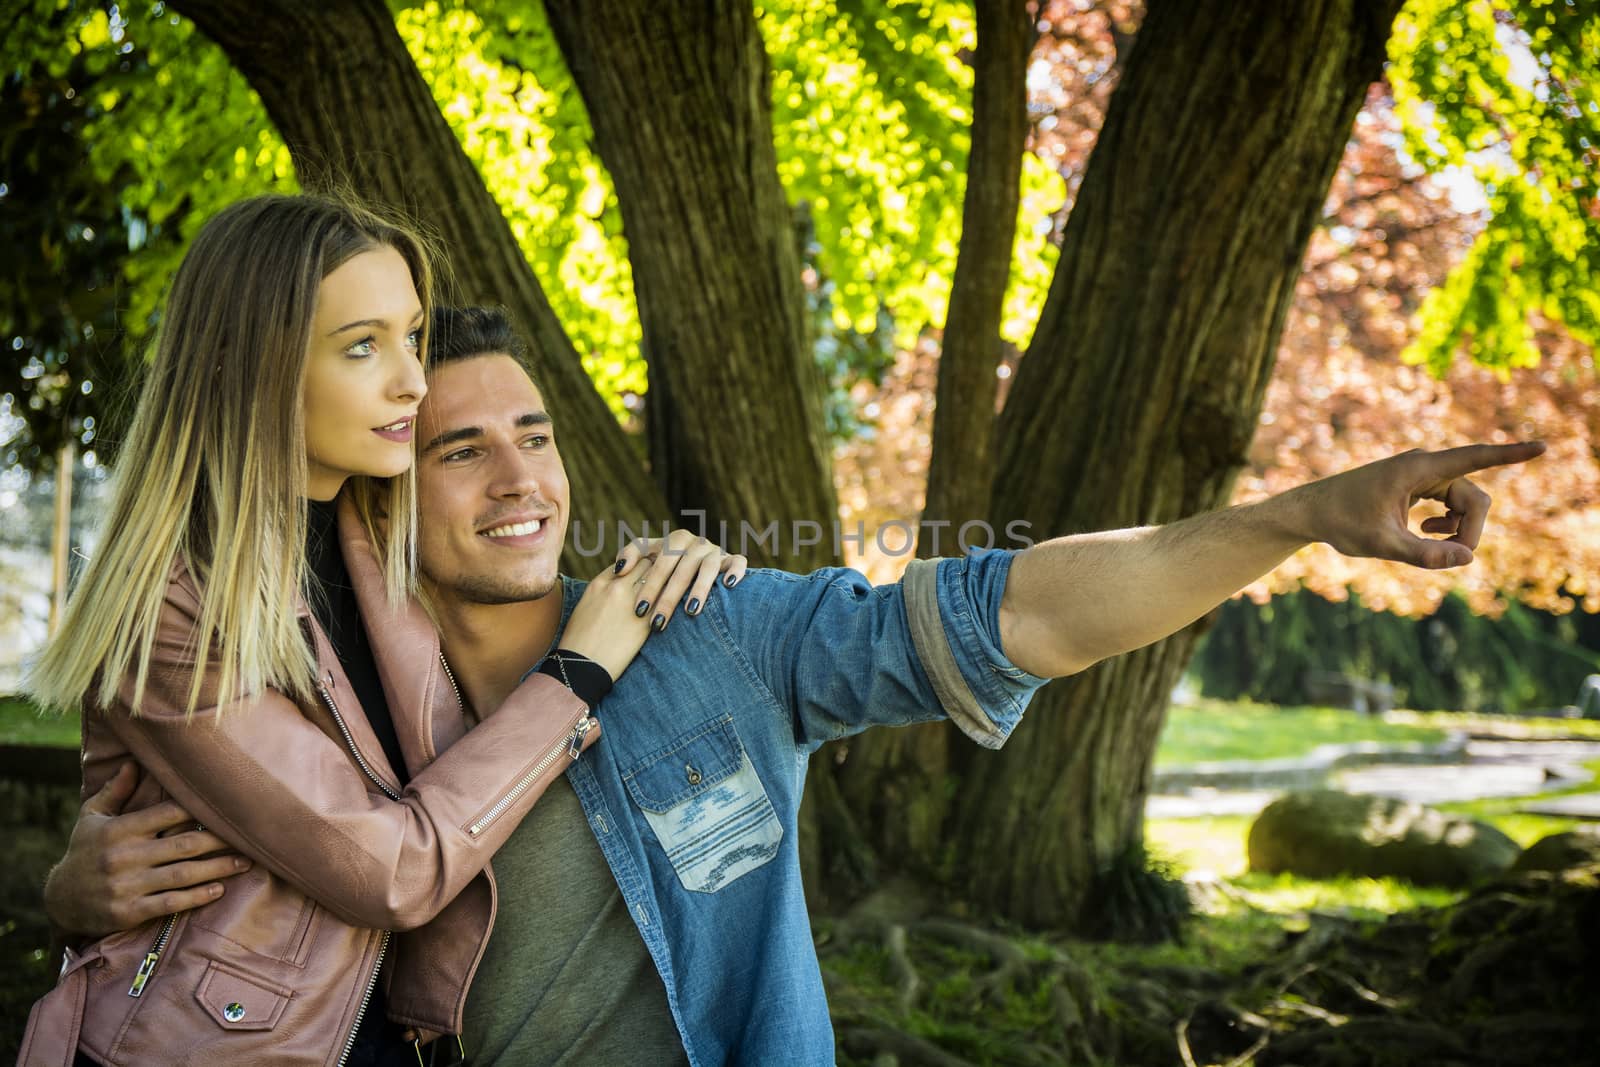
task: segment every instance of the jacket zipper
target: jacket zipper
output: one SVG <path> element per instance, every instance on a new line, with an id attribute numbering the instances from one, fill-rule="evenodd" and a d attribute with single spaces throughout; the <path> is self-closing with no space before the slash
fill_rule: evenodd
<path id="1" fill-rule="evenodd" d="M 179 916 L 177 912 L 166 917 L 150 950 L 140 964 L 127 995 L 134 998 L 140 997 L 146 984 L 153 973 L 166 947 Z"/>
<path id="2" fill-rule="evenodd" d="M 383 931 L 375 963 L 372 970 L 353 1024 L 337 1063 L 337 1067 L 344 1067 L 351 1053 L 368 1007 L 379 976 L 391 935 L 389 931 Z"/>
<path id="3" fill-rule="evenodd" d="M 596 723 L 586 708 L 584 713 L 574 725 L 570 734 L 555 746 L 499 801 L 468 827 L 468 833 L 476 837 L 539 778 L 559 756 L 564 748 L 572 760 L 576 761 L 581 755 L 583 738 Z M 461 709 L 465 714 L 465 704 L 449 664 L 441 652 L 439 658 Z"/>
<path id="4" fill-rule="evenodd" d="M 348 748 L 354 757 L 359 767 L 374 784 L 391 799 L 397 801 L 401 800 L 400 795 L 379 778 L 356 747 L 352 736 L 326 685 L 320 685 L 319 691 L 324 703 L 331 713 Z"/>
<path id="5" fill-rule="evenodd" d="M 564 753 L 576 760 L 581 750 L 583 736 L 591 729 L 595 721 L 589 714 L 586 707 L 584 714 L 573 726 L 570 734 L 558 741 L 504 797 L 468 827 L 469 835 L 477 836 L 513 803 Z"/>
<path id="6" fill-rule="evenodd" d="M 338 1067 L 343 1067 L 351 1053 L 378 980 L 391 935 L 390 931 L 383 931 L 376 959 L 368 978 L 361 1002 L 338 1062 Z M 321 684 L 319 691 L 326 706 L 332 715 L 348 748 L 360 768 L 379 789 L 392 800 L 399 801 L 401 796 L 379 778 L 361 754 L 327 686 Z"/>
<path id="7" fill-rule="evenodd" d="M 459 709 L 464 718 L 466 717 L 465 702 L 450 667 L 441 650 L 439 654 L 440 662 L 457 700 Z"/>

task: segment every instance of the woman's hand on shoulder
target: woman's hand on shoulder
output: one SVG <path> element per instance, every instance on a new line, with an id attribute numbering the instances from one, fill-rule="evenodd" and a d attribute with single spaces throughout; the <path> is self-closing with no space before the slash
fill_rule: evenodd
<path id="1" fill-rule="evenodd" d="M 700 614 L 718 581 L 728 588 L 735 586 L 748 570 L 748 559 L 744 555 L 727 553 L 716 543 L 685 530 L 672 530 L 665 538 L 634 540 L 624 547 L 611 571 L 619 579 L 638 572 L 643 576 L 634 578 L 640 589 L 639 614 L 651 618 L 651 628 L 658 632 L 665 629 L 680 603 L 690 617 Z"/>
<path id="2" fill-rule="evenodd" d="M 700 614 L 719 579 L 727 589 L 737 584 L 747 570 L 748 560 L 742 555 L 724 553 L 718 545 L 680 529 L 665 538 L 634 541 L 623 549 L 615 564 L 592 580 L 569 619 L 561 643 L 563 647 L 596 661 L 616 680 L 636 656 L 648 634 L 664 630 L 681 602 L 689 616 Z"/>

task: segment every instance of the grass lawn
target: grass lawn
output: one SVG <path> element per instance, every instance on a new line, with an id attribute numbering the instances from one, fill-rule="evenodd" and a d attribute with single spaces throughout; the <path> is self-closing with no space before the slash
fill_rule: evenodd
<path id="1" fill-rule="evenodd" d="M 77 715 L 57 716 L 44 716 L 30 703 L 18 697 L 2 697 L 0 701 L 0 744 L 20 744 L 77 748 L 80 738 L 80 725 Z"/>
<path id="2" fill-rule="evenodd" d="M 1203 699 L 1194 705 L 1172 707 L 1157 749 L 1156 764 L 1172 766 L 1211 761 L 1287 758 L 1306 755 L 1322 744 L 1369 741 L 1437 743 L 1445 739 L 1448 730 L 1458 727 L 1443 719 L 1427 722 L 1396 722 L 1343 709 L 1304 707 L 1281 707 L 1244 702 L 1234 703 Z"/>

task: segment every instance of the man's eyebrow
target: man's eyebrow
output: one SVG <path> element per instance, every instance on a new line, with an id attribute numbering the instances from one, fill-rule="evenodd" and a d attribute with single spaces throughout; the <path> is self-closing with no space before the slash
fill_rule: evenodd
<path id="1" fill-rule="evenodd" d="M 390 324 L 388 319 L 377 318 L 379 319 L 368 319 L 356 320 L 341 326 L 329 332 L 329 337 L 357 328 L 369 327 L 387 329 Z M 408 319 L 408 323 L 415 323 L 424 317 L 424 311 L 419 307 Z"/>
<path id="2" fill-rule="evenodd" d="M 427 443 L 420 451 L 423 455 L 449 445 L 462 441 L 481 437 L 483 433 L 482 428 L 477 426 L 468 426 L 446 431 L 438 435 Z"/>
<path id="3" fill-rule="evenodd" d="M 481 437 L 484 432 L 480 426 L 467 426 L 446 431 L 433 438 L 420 450 L 421 454 L 426 454 L 441 448 L 463 441 Z M 516 419 L 515 425 L 520 428 L 553 425 L 553 420 L 545 411 L 524 413 Z"/>

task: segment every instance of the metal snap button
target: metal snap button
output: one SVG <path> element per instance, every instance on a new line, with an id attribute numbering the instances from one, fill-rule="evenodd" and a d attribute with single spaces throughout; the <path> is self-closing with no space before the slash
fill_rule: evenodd
<path id="1" fill-rule="evenodd" d="M 702 779 L 701 773 L 690 764 L 685 764 L 687 782 L 691 785 L 698 785 Z"/>
<path id="2" fill-rule="evenodd" d="M 223 1013 L 226 1020 L 230 1022 L 237 1022 L 244 1018 L 246 1010 L 244 1006 L 238 1002 L 231 1002 L 224 1008 Z"/>

